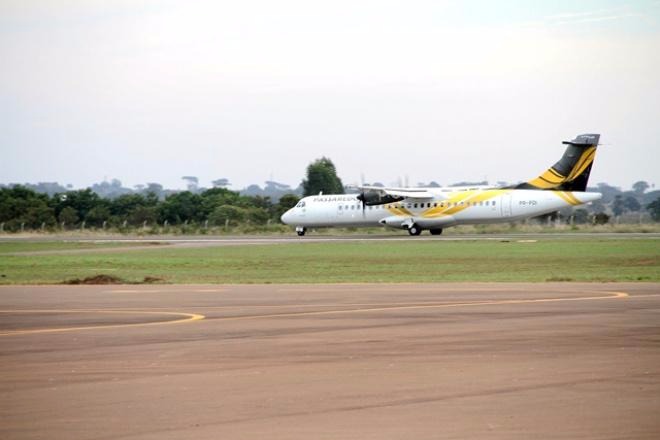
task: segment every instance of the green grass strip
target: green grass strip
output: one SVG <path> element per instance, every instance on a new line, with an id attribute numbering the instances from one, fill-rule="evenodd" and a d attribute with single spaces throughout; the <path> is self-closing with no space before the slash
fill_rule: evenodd
<path id="1" fill-rule="evenodd" d="M 324 243 L 307 243 L 191 248 L 156 247 L 148 250 L 129 250 L 118 252 L 69 253 L 33 255 L 0 255 L 0 284 L 48 284 L 103 274 L 111 275 L 130 282 L 139 282 L 146 277 L 160 278 L 169 283 L 336 283 L 363 282 L 475 282 L 614 281 L 660 281 L 660 241 L 653 239 L 619 240 L 578 239 L 574 240 L 542 240 L 532 243 L 491 241 L 359 242 Z"/>

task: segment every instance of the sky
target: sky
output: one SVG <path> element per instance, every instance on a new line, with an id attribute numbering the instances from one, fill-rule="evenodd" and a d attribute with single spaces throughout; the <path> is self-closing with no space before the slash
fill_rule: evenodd
<path id="1" fill-rule="evenodd" d="M 198 176 L 202 187 L 219 178 L 228 178 L 235 189 L 272 179 L 297 187 L 309 163 L 323 155 L 332 159 L 344 183 L 379 182 L 389 185 L 435 181 L 441 184 L 479 180 L 516 182 L 533 178 L 562 156 L 562 142 L 582 133 L 601 133 L 601 143 L 589 183 L 605 182 L 626 188 L 639 179 L 660 184 L 660 1 L 572 0 L 362 1 L 256 0 L 226 1 L 0 0 L 0 183 L 55 181 L 80 187 L 115 177 L 128 186 L 156 181 L 170 188 L 185 188 L 182 176 Z"/>

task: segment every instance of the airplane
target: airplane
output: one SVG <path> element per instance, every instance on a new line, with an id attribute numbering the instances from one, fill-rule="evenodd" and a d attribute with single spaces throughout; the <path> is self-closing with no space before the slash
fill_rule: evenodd
<path id="1" fill-rule="evenodd" d="M 505 187 L 480 186 L 425 188 L 405 188 L 361 186 L 358 194 L 319 194 L 302 198 L 296 205 L 281 216 L 281 221 L 285 224 L 294 226 L 298 235 L 303 237 L 309 228 L 338 227 L 363 227 L 384 226 L 406 230 L 412 236 L 419 236 L 423 230 L 428 230 L 433 235 L 440 235 L 444 228 L 468 224 L 489 224 L 516 221 L 599 200 L 603 194 L 594 192 L 585 192 L 599 140 L 600 134 L 580 134 L 574 140 L 561 142 L 567 146 L 562 158 L 539 176 L 527 182 Z"/>

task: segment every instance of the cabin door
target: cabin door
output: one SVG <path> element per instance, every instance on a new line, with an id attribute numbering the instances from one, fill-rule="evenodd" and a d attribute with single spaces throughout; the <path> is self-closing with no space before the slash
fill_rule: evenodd
<path id="1" fill-rule="evenodd" d="M 511 207 L 512 201 L 512 196 L 509 194 L 507 194 L 503 196 L 502 195 L 500 203 L 501 210 L 501 214 L 502 218 L 511 217 L 512 213 Z"/>

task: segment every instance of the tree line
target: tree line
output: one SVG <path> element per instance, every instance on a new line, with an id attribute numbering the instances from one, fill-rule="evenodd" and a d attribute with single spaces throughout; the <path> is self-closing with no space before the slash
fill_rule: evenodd
<path id="1" fill-rule="evenodd" d="M 15 185 L 0 188 L 0 231 L 45 230 L 80 228 L 113 228 L 121 230 L 139 227 L 155 226 L 164 227 L 235 227 L 241 225 L 261 227 L 280 224 L 281 215 L 296 204 L 300 196 L 293 193 L 280 194 L 277 201 L 273 201 L 269 196 L 240 194 L 225 187 L 228 183 L 225 178 L 214 182 L 215 187 L 210 189 L 200 189 L 194 176 L 183 176 L 189 183 L 187 191 L 163 193 L 160 185 L 150 184 L 140 192 L 120 193 L 114 197 L 101 197 L 93 188 L 55 192 L 51 194 L 41 193 L 22 185 Z M 331 160 L 324 157 L 313 162 L 307 168 L 306 178 L 301 183 L 305 195 L 316 194 L 321 191 L 328 193 L 343 193 L 344 189 Z M 270 185 L 281 191 L 288 187 L 270 181 Z M 117 180 L 110 185 L 115 188 L 122 188 Z"/>
<path id="2" fill-rule="evenodd" d="M 192 175 L 185 177 L 192 182 L 187 191 L 163 193 L 160 185 L 150 184 L 140 192 L 122 193 L 113 197 L 103 197 L 91 188 L 79 190 L 68 189 L 50 194 L 42 193 L 24 185 L 0 186 L 0 231 L 45 230 L 80 228 L 113 228 L 121 230 L 149 226 L 190 228 L 190 232 L 199 227 L 235 227 L 241 225 L 263 228 L 268 225 L 278 226 L 282 214 L 296 204 L 301 196 L 292 192 L 281 195 L 275 201 L 268 196 L 243 194 L 225 188 L 226 179 L 219 179 L 211 189 L 199 189 Z M 610 217 L 639 216 L 647 212 L 653 221 L 660 221 L 660 190 L 647 191 L 650 187 L 645 181 L 635 182 L 631 191 L 624 191 L 603 183 L 589 190 L 603 193 L 603 199 L 586 206 L 543 216 L 553 219 L 568 219 L 575 223 L 607 223 Z M 330 159 L 323 157 L 309 164 L 300 187 L 304 196 L 318 194 L 342 194 L 346 189 L 337 175 L 335 166 Z M 282 191 L 288 188 L 280 185 L 277 189 Z M 279 185 L 272 181 L 271 186 Z M 121 187 L 115 182 L 114 187 Z"/>
<path id="3" fill-rule="evenodd" d="M 0 189 L 0 228 L 5 231 L 17 231 L 27 229 L 41 229 L 48 230 L 86 227 L 91 228 L 129 228 L 151 226 L 220 226 L 227 227 L 242 224 L 261 226 L 279 222 L 280 215 L 298 202 L 298 196 L 291 194 L 281 197 L 277 203 L 273 203 L 269 198 L 258 196 L 244 196 L 224 188 L 215 188 L 196 194 L 186 191 L 179 192 L 160 199 L 154 193 L 140 194 L 127 194 L 111 199 L 101 197 L 90 189 L 69 191 L 52 195 L 41 194 L 22 186 Z"/>

